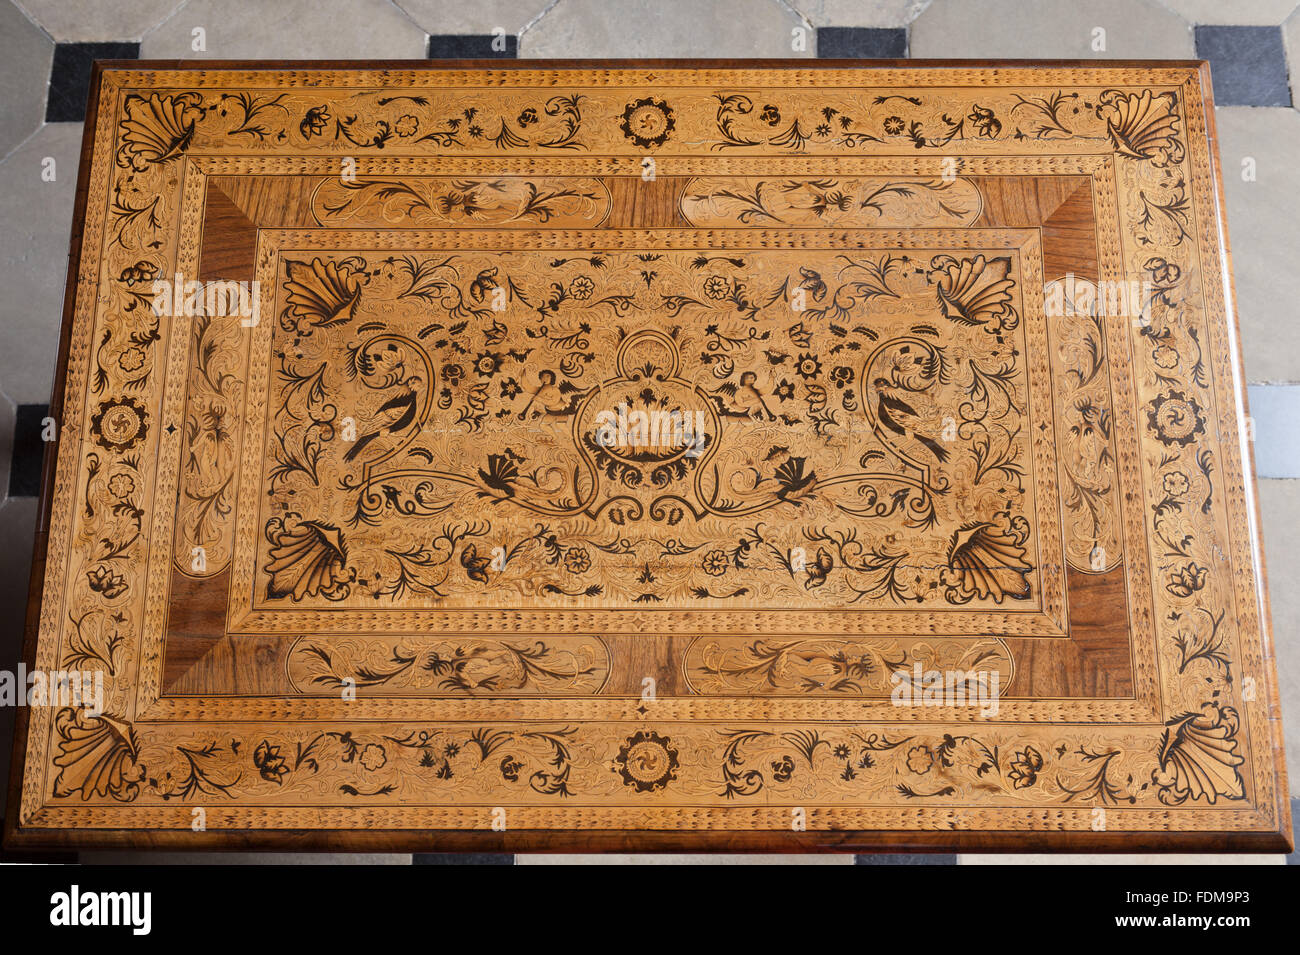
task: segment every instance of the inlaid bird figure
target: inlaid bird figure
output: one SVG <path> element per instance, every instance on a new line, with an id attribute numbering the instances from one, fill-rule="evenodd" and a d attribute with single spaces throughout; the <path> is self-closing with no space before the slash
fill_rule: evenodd
<path id="1" fill-rule="evenodd" d="M 784 461 L 775 471 L 774 477 L 778 485 L 777 497 L 786 502 L 801 505 L 805 499 L 811 496 L 817 480 L 816 471 L 805 472 L 806 458 L 802 456 L 793 456 Z"/>
<path id="2" fill-rule="evenodd" d="M 344 455 L 344 461 L 352 462 L 371 443 L 384 435 L 400 433 L 410 426 L 416 415 L 416 394 L 408 388 L 403 390 L 380 406 L 369 430 L 358 437 L 351 447 Z"/>
<path id="3" fill-rule="evenodd" d="M 482 491 L 478 492 L 480 497 L 494 497 L 497 502 L 513 496 L 515 492 L 514 484 L 520 477 L 516 459 L 508 450 L 506 454 L 494 453 L 489 455 L 487 469 L 478 468 L 478 476 L 486 486 L 500 492 L 501 496 L 497 497 Z"/>
<path id="4" fill-rule="evenodd" d="M 894 388 L 885 378 L 876 378 L 872 383 L 877 395 L 876 416 L 881 426 L 895 436 L 894 443 L 906 456 L 915 461 L 924 461 L 928 455 L 940 463 L 948 459 L 948 451 L 938 440 L 926 433 L 929 429 L 928 423 L 902 395 L 910 393 L 903 389 Z"/>
<path id="5" fill-rule="evenodd" d="M 368 449 L 367 458 L 373 461 L 381 460 L 396 447 L 401 438 L 416 421 L 419 396 L 416 390 L 423 385 L 421 378 L 407 373 L 404 351 L 395 343 L 391 342 L 381 349 L 363 350 L 356 357 L 356 368 L 365 386 L 378 391 L 393 389 L 395 393 L 382 403 L 366 423 L 365 428 L 343 455 L 345 462 L 352 462 Z"/>

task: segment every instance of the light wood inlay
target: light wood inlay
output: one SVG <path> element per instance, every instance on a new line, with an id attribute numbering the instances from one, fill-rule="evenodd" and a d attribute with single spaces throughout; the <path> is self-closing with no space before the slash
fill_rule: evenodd
<path id="1" fill-rule="evenodd" d="M 919 67 L 493 63 L 411 69 L 109 66 L 95 76 L 55 412 L 60 424 L 29 611 L 29 667 L 103 674 L 103 711 L 70 700 L 22 711 L 8 836 L 17 844 L 301 845 L 400 848 L 1281 848 L 1291 840 L 1276 691 L 1229 289 L 1207 77 L 1196 64 Z"/>

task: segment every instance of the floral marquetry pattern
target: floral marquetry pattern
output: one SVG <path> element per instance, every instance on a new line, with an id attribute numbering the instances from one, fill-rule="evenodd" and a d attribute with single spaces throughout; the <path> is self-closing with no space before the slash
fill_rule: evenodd
<path id="1" fill-rule="evenodd" d="M 576 228 L 598 226 L 607 216 L 612 201 L 602 180 L 591 178 L 576 180 L 544 179 L 396 178 L 326 179 L 312 197 L 312 214 L 321 225 L 356 227 L 426 227 L 442 225 L 523 226 L 546 225 L 553 228 Z"/>
<path id="2" fill-rule="evenodd" d="M 788 607 L 1048 605 L 1034 554 L 1050 551 L 1036 501 L 1054 497 L 1054 474 L 1030 453 L 1030 348 L 1021 329 L 1016 253 L 863 250 L 852 255 L 816 246 L 792 254 L 739 246 L 722 254 L 666 248 L 586 254 L 475 252 L 458 232 L 438 252 L 400 255 L 283 253 L 272 355 L 271 442 L 263 462 L 264 544 L 254 586 L 258 606 L 406 607 L 717 606 L 775 600 Z M 499 290 L 505 308 L 489 307 L 490 290 Z"/>
<path id="3" fill-rule="evenodd" d="M 504 847 L 560 832 L 573 846 L 634 845 L 649 832 L 711 846 L 747 830 L 755 845 L 975 844 L 1281 846 L 1288 829 L 1269 635 L 1241 417 L 1204 75 L 1192 66 L 689 69 L 625 65 L 576 70 L 533 64 L 490 69 L 103 70 L 92 117 L 56 446 L 32 668 L 102 674 L 102 707 L 57 700 L 22 713 L 18 840 L 92 843 L 148 828 L 180 842 L 226 831 L 328 830 L 355 845 L 436 844 L 474 830 Z M 207 812 L 208 835 L 190 829 L 195 808 Z"/>

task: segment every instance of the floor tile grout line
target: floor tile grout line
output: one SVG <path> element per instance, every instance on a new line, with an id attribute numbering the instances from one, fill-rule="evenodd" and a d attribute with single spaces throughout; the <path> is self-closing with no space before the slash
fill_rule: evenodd
<path id="1" fill-rule="evenodd" d="M 427 28 L 420 23 L 396 0 L 387 0 L 388 4 L 399 12 L 401 16 L 424 33 L 426 38 L 425 42 L 426 52 L 427 54 L 428 38 L 430 35 Z"/>
<path id="2" fill-rule="evenodd" d="M 811 19 L 787 0 L 775 0 L 776 4 L 799 19 L 805 28 L 811 30 L 815 30 L 816 28 Z"/>
<path id="3" fill-rule="evenodd" d="M 170 22 L 185 8 L 189 5 L 190 0 L 180 0 L 177 6 L 172 9 L 168 14 L 143 33 L 140 41 L 141 45 L 141 51 L 143 54 L 143 46 L 145 39 Z"/>
<path id="4" fill-rule="evenodd" d="M 1155 0 L 1156 5 L 1165 12 L 1169 13 L 1193 27 L 1197 25 L 1194 21 L 1188 18 L 1185 14 L 1170 6 L 1162 0 Z"/>
<path id="5" fill-rule="evenodd" d="M 51 124 L 46 121 L 42 118 L 40 124 L 22 140 L 0 158 L 0 165 L 2 165 L 25 146 L 33 139 L 43 131 L 45 127 Z M 48 98 L 48 79 L 45 87 L 47 100 Z M 42 109 L 42 117 L 44 116 L 44 109 Z"/>
<path id="6" fill-rule="evenodd" d="M 44 117 L 48 108 L 49 88 L 49 80 L 52 75 L 54 57 L 58 42 L 29 12 L 13 0 L 0 0 L 0 2 L 7 2 L 15 9 L 51 43 L 50 56 L 50 75 L 47 75 L 42 91 L 40 114 L 42 118 L 41 124 L 26 137 L 0 158 L 0 164 L 2 164 L 42 130 L 45 124 Z"/>
<path id="7" fill-rule="evenodd" d="M 0 0 L 0 2 L 8 2 L 12 6 L 27 20 L 52 43 L 57 44 L 52 34 L 30 13 L 21 5 L 13 0 Z"/>
<path id="8" fill-rule="evenodd" d="M 162 26 L 169 22 L 184 8 L 189 5 L 189 0 L 179 0 L 176 6 L 168 13 L 146 30 L 142 32 L 140 40 L 141 50 L 143 54 L 143 45 L 146 38 L 155 32 Z"/>
<path id="9" fill-rule="evenodd" d="M 521 28 L 516 35 L 517 41 L 520 39 L 539 22 L 549 14 L 562 0 L 551 0 L 548 4 Z M 518 47 L 516 47 L 516 56 L 518 53 Z"/>
<path id="10" fill-rule="evenodd" d="M 934 0 L 924 0 L 924 4 L 911 16 L 901 23 L 891 22 L 888 26 L 872 27 L 867 27 L 864 29 L 894 29 L 901 28 L 908 32 L 910 38 L 910 26 L 930 8 Z M 799 9 L 789 0 L 773 0 L 782 8 L 793 14 L 803 23 L 806 28 L 813 30 L 819 29 L 806 14 Z M 834 23 L 829 23 L 825 26 L 839 26 Z"/>
<path id="11" fill-rule="evenodd" d="M 1291 92 L 1292 108 L 1300 110 L 1300 101 L 1297 97 L 1297 71 L 1293 69 L 1292 63 L 1293 57 L 1300 58 L 1300 49 L 1292 49 L 1287 28 L 1287 24 L 1293 20 L 1297 23 L 1297 36 L 1300 36 L 1300 5 L 1278 25 L 1282 33 L 1283 50 L 1288 73 L 1288 86 Z"/>
<path id="12" fill-rule="evenodd" d="M 1171 15 L 1180 20 L 1185 24 L 1186 28 L 1189 33 L 1193 32 L 1195 28 L 1198 24 L 1186 15 L 1170 7 L 1162 0 L 1144 0 L 1149 9 L 1153 7 L 1157 10 Z"/>

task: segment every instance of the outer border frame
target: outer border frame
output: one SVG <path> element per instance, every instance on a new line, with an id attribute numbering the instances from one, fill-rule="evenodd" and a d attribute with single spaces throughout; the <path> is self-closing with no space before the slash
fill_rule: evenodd
<path id="1" fill-rule="evenodd" d="M 1120 832 L 950 830 L 946 831 L 845 831 L 603 830 L 483 832 L 415 830 L 263 830 L 204 832 L 146 829 L 36 829 L 17 825 L 29 722 L 28 709 L 17 708 L 3 842 L 6 848 L 101 847 L 133 848 L 345 850 L 560 851 L 664 851 L 703 850 L 787 852 L 828 851 L 1142 851 L 1146 852 L 1229 851 L 1287 852 L 1293 847 L 1275 664 L 1260 524 L 1259 499 L 1252 480 L 1247 480 L 1248 544 L 1258 568 L 1255 593 L 1259 608 L 1262 661 L 1269 666 L 1272 711 L 1267 715 L 1277 779 L 1276 831 Z M 464 69 L 769 68 L 861 69 L 865 67 L 906 69 L 951 68 L 958 64 L 973 68 L 1174 68 L 1197 72 L 1205 117 L 1215 216 L 1222 243 L 1220 261 L 1225 289 L 1225 320 L 1230 343 L 1236 416 L 1239 424 L 1248 416 L 1243 359 L 1238 325 L 1209 67 L 1205 61 L 989 60 L 952 61 L 940 60 L 582 60 L 531 60 L 251 61 L 262 69 L 327 70 L 354 69 Z M 109 70 L 247 70 L 250 61 L 96 61 L 92 70 L 76 193 L 57 368 L 50 407 L 52 415 L 62 418 L 73 313 L 102 76 Z M 45 448 L 32 570 L 21 660 L 35 660 L 54 481 L 57 442 Z M 1254 449 L 1242 447 L 1243 470 L 1254 479 Z"/>

